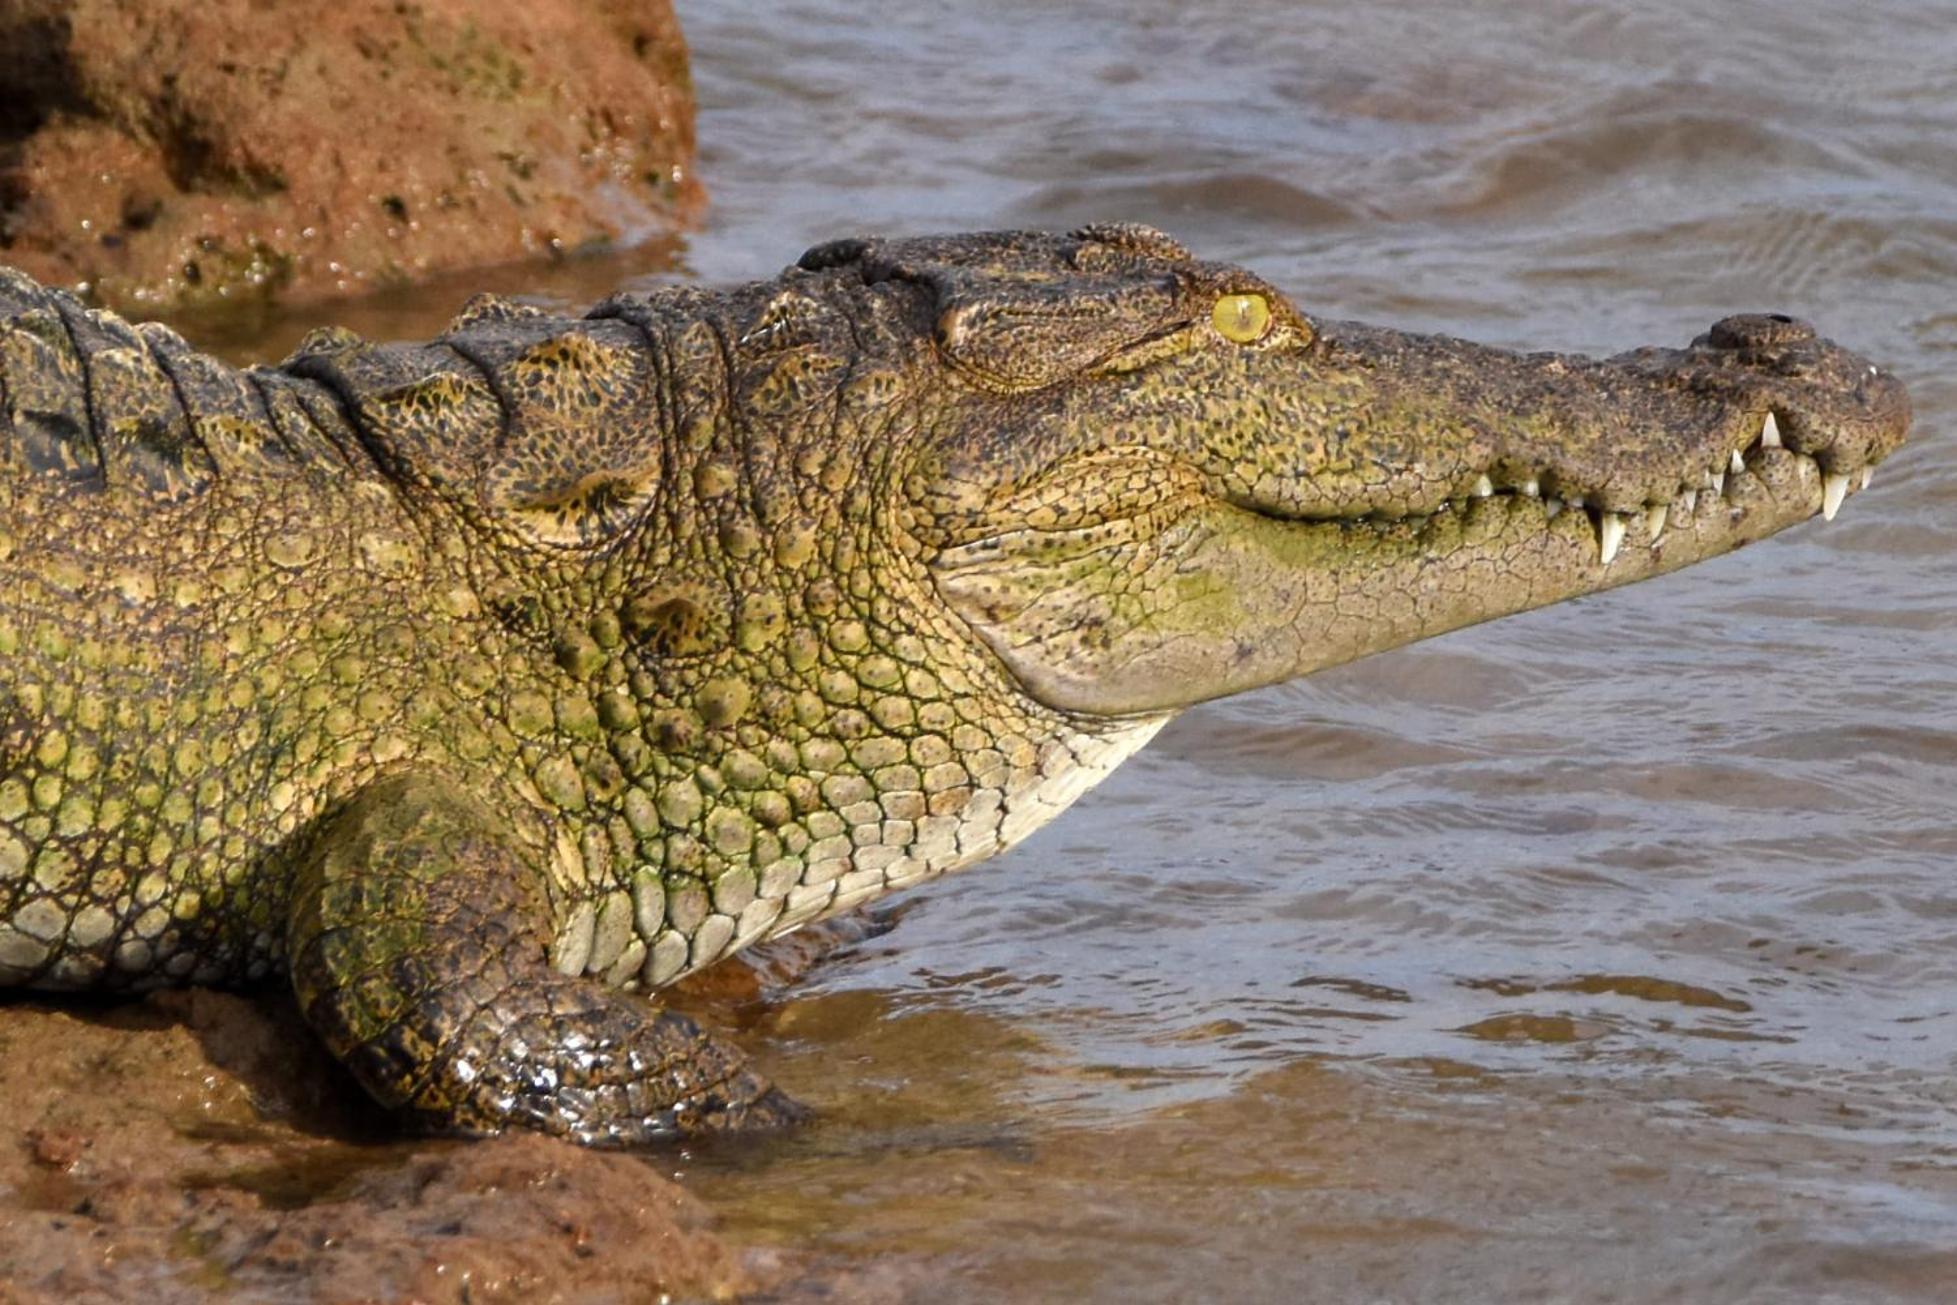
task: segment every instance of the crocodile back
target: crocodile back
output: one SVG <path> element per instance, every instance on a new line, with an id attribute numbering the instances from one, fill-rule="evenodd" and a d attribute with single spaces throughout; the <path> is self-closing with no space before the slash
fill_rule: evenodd
<path id="1" fill-rule="evenodd" d="M 66 988 L 245 978 L 264 972 L 278 952 L 279 881 L 261 869 L 311 813 L 378 765 L 371 747 L 336 749 L 354 727 L 307 695 L 338 673 L 383 704 L 372 724 L 386 730 L 412 696 L 395 681 L 407 677 L 401 613 L 425 606 L 416 535 L 383 485 L 362 469 L 338 402 L 318 384 L 269 369 L 238 369 L 196 352 L 166 327 L 129 323 L 0 268 L 0 983 Z"/>
<path id="2" fill-rule="evenodd" d="M 18 272 L 0 267 L 0 455 L 26 471 L 53 476 L 63 492 L 97 490 L 133 493 L 167 503 L 200 494 L 229 472 L 272 473 L 343 459 L 345 424 L 332 400 L 314 387 L 265 369 L 239 370 L 194 350 L 177 333 L 157 323 L 132 324 L 111 313 L 89 310 L 68 293 L 42 286 Z"/>

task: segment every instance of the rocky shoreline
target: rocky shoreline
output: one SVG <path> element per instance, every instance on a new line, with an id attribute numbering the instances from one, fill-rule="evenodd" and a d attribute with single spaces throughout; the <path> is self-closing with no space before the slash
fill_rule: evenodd
<path id="1" fill-rule="evenodd" d="M 0 261 L 120 311 L 145 315 L 272 300 L 295 302 L 362 293 L 451 271 L 628 244 L 673 231 L 696 216 L 705 199 L 694 174 L 694 107 L 685 46 L 669 0 L 544 0 L 519 6 L 476 6 L 464 0 L 355 0 L 327 7 L 243 0 L 22 0 L 0 8 Z"/>

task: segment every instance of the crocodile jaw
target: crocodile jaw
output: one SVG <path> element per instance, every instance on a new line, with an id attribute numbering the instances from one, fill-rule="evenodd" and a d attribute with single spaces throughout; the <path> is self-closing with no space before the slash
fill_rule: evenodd
<path id="1" fill-rule="evenodd" d="M 1572 391 L 1565 414 L 1519 436 L 1498 426 L 1463 438 L 1443 411 L 1412 419 L 1443 433 L 1429 441 L 1381 437 L 1413 451 L 1370 500 L 1342 490 L 1337 498 L 1303 475 L 1233 475 L 1229 467 L 1190 467 L 1185 453 L 1153 472 L 1143 456 L 1078 477 L 1085 495 L 1092 480 L 1157 482 L 1145 507 L 1064 529 L 1029 527 L 996 531 L 941 551 L 932 569 L 941 595 L 1037 701 L 1099 718 L 1159 711 L 1258 687 L 1478 622 L 1655 575 L 1737 548 L 1817 514 L 1831 518 L 1907 430 L 1909 408 L 1898 383 L 1823 341 L 1810 349 L 1829 368 L 1854 370 L 1850 385 L 1810 387 L 1804 403 L 1776 378 L 1691 371 L 1728 366 L 1719 351 L 1665 355 L 1665 383 L 1651 386 L 1651 405 L 1673 417 L 1649 435 L 1621 430 L 1622 463 L 1611 461 L 1595 396 L 1648 382 L 1649 356 L 1587 364 L 1605 379 Z M 1257 453 L 1266 467 L 1284 443 L 1274 434 Z M 1520 369 L 1567 366 L 1525 357 L 1510 364 Z"/>
<path id="2" fill-rule="evenodd" d="M 1039 559 L 993 540 L 948 551 L 936 568 L 940 590 L 1035 699 L 1076 711 L 1114 717 L 1212 698 L 1291 678 L 1466 625 L 1653 576 L 1732 550 L 1826 510 L 1832 498 L 1862 484 L 1866 470 L 1825 474 L 1815 459 L 1781 448 L 1758 450 L 1737 473 L 1727 466 L 1708 484 L 1647 512 L 1605 513 L 1524 492 L 1490 493 L 1429 514 L 1389 520 L 1286 521 L 1214 501 L 1199 504 L 1162 536 L 1174 559 L 1146 634 L 1122 638 L 1123 605 L 1104 574 L 1053 551 L 1054 539 L 1042 540 Z"/>

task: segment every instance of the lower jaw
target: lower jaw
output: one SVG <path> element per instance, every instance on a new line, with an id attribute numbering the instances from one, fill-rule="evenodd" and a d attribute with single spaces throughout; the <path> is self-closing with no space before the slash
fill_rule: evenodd
<path id="1" fill-rule="evenodd" d="M 1345 522 L 1335 527 L 1348 535 L 1371 531 L 1372 540 L 1351 539 L 1355 568 L 1329 580 L 1347 614 L 1298 631 L 1300 657 L 1291 674 L 1304 674 L 1455 629 L 1663 574 L 1734 550 L 1818 515 L 1823 505 L 1823 471 L 1813 459 L 1785 450 L 1767 450 L 1717 486 L 1677 495 L 1661 516 L 1650 510 L 1618 514 L 1621 532 L 1607 563 L 1601 528 L 1607 514 L 1516 493 L 1472 499 L 1431 516 L 1392 522 Z"/>
<path id="2" fill-rule="evenodd" d="M 1845 499 L 1868 483 L 1868 468 L 1832 477 L 1811 457 L 1783 449 L 1756 449 L 1752 456 L 1708 477 L 1702 485 L 1681 491 L 1668 501 L 1625 512 L 1610 512 L 1586 505 L 1540 500 L 1536 508 L 1546 531 L 1576 551 L 1599 588 L 1666 571 L 1738 548 L 1823 513 L 1831 518 Z"/>
<path id="3" fill-rule="evenodd" d="M 1540 532 L 1543 543 L 1572 553 L 1575 572 L 1588 572 L 1598 587 L 1669 569 L 1735 548 L 1820 514 L 1832 518 L 1845 499 L 1869 484 L 1870 468 L 1830 475 L 1811 457 L 1781 448 L 1754 449 L 1752 454 L 1703 477 L 1668 500 L 1621 511 L 1607 510 L 1581 499 L 1539 494 L 1533 486 L 1451 501 L 1429 516 L 1383 521 L 1373 519 L 1340 523 L 1347 530 L 1372 529 L 1383 537 L 1398 534 L 1399 543 L 1441 558 L 1462 539 L 1482 534 L 1491 515 L 1500 520 L 1501 548 L 1512 549 L 1529 531 Z"/>

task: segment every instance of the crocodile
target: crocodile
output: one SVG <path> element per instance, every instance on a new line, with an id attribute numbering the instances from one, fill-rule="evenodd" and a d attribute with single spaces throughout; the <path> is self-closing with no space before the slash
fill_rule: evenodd
<path id="1" fill-rule="evenodd" d="M 1784 315 L 1728 316 L 1682 348 L 1644 348 L 1606 358 L 1510 351 L 1311 316 L 1250 270 L 1201 259 L 1151 227 L 1110 223 L 1076 230 L 828 242 L 770 281 L 616 294 L 578 317 L 479 296 L 433 342 L 380 344 L 321 329 L 278 365 L 236 368 L 14 273 L 0 274 L 0 987 L 105 991 L 289 981 L 305 1021 L 366 1090 L 409 1125 L 471 1135 L 519 1126 L 616 1146 L 791 1120 L 803 1112 L 727 1043 L 645 995 L 744 947 L 992 855 L 1045 824 L 1185 708 L 1474 623 L 1673 570 L 1838 508 L 1905 436 L 1910 405 L 1898 379 Z"/>

